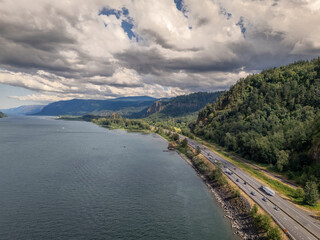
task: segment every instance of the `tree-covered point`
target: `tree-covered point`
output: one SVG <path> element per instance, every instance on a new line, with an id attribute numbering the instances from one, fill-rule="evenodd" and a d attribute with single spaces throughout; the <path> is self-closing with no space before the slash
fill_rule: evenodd
<path id="1" fill-rule="evenodd" d="M 7 117 L 4 113 L 0 112 L 0 118 L 3 118 Z"/>
<path id="2" fill-rule="evenodd" d="M 244 157 L 261 163 L 272 164 L 279 171 L 284 171 L 301 183 L 304 183 L 311 179 L 319 183 L 320 175 L 319 165 L 320 159 L 320 58 L 310 61 L 300 61 L 289 65 L 262 71 L 260 74 L 254 74 L 240 80 L 220 97 L 215 103 L 207 105 L 203 110 L 199 112 L 197 122 L 191 127 L 195 134 L 238 153 Z"/>
<path id="3" fill-rule="evenodd" d="M 142 120 L 138 119 L 128 119 L 122 118 L 122 116 L 117 114 L 113 114 L 108 118 L 100 118 L 92 119 L 92 122 L 101 126 L 107 127 L 110 128 L 121 128 L 131 130 L 150 130 L 150 128 L 149 124 Z"/>

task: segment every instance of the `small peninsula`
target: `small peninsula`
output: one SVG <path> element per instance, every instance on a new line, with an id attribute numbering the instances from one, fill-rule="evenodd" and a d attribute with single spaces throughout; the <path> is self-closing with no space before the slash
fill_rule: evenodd
<path id="1" fill-rule="evenodd" d="M 0 118 L 3 118 L 7 117 L 4 113 L 0 112 Z"/>

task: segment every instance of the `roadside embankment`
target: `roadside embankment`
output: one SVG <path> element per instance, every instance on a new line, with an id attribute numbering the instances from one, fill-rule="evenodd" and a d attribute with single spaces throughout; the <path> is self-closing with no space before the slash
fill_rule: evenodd
<path id="1" fill-rule="evenodd" d="M 176 146 L 175 148 L 183 159 L 191 166 L 192 166 L 197 173 L 207 186 L 219 203 L 225 212 L 227 218 L 230 219 L 232 227 L 237 235 L 242 239 L 288 239 L 286 235 L 281 231 L 271 217 L 262 210 L 244 193 L 233 183 L 229 179 L 225 177 L 219 165 L 215 165 L 206 159 L 200 152 L 200 150 L 191 148 L 188 144 L 186 140 L 184 141 L 175 140 L 174 134 L 171 135 L 162 133 L 161 135 L 168 141 L 170 148 Z"/>

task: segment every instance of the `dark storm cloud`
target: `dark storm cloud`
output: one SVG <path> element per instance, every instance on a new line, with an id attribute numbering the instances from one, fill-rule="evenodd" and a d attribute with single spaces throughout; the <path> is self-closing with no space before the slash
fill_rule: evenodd
<path id="1" fill-rule="evenodd" d="M 173 96 L 178 94 L 201 90 L 216 90 L 226 89 L 240 77 L 271 67 L 283 65 L 297 60 L 314 58 L 320 55 L 319 14 L 320 4 L 313 0 L 274 0 L 256 1 L 238 0 L 218 1 L 204 0 L 200 2 L 196 0 L 175 1 L 171 0 L 156 1 L 152 0 L 131 1 L 127 0 L 91 1 L 54 1 L 38 0 L 32 3 L 21 0 L 12 1 L 0 0 L 0 83 L 8 84 L 34 90 L 44 96 L 30 96 L 30 99 L 51 99 L 67 97 L 97 97 L 148 94 L 156 96 Z M 110 12 L 102 12 L 108 8 Z"/>
<path id="2" fill-rule="evenodd" d="M 240 67 L 240 62 L 233 60 L 214 60 L 207 56 L 205 57 L 201 55 L 197 57 L 191 58 L 186 57 L 184 58 L 180 57 L 172 59 L 166 59 L 159 51 L 155 49 L 149 50 L 129 50 L 125 52 L 116 54 L 115 57 L 123 62 L 121 63 L 127 67 L 135 69 L 138 73 L 143 74 L 152 74 L 156 75 L 162 72 L 175 72 L 183 70 L 187 72 L 196 73 L 216 71 L 234 71 Z"/>

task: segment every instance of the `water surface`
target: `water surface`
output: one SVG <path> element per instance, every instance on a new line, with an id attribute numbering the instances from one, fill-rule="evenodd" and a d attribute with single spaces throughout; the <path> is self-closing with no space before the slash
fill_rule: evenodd
<path id="1" fill-rule="evenodd" d="M 0 120 L 0 239 L 147 239 L 235 239 L 231 229 L 221 210 L 204 184 L 191 167 L 186 164 L 175 152 L 163 152 L 168 144 L 157 136 L 152 134 L 130 133 L 120 130 L 108 130 L 87 122 L 64 121 L 35 117 L 12 117 Z"/>

